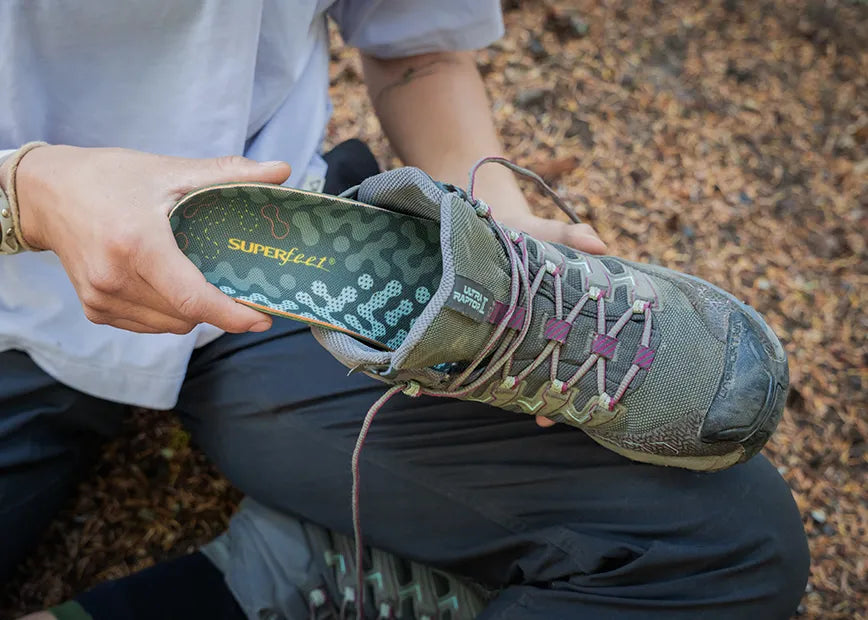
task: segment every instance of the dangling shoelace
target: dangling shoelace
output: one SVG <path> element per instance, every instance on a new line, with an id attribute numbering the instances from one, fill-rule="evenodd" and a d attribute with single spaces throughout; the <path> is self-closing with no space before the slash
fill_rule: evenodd
<path id="1" fill-rule="evenodd" d="M 495 330 L 483 348 L 473 361 L 442 390 L 428 390 L 415 381 L 397 384 L 387 390 L 369 409 L 363 421 L 352 455 L 352 506 L 358 598 L 357 619 L 363 620 L 364 601 L 363 542 L 360 514 L 360 462 L 361 452 L 374 417 L 391 398 L 401 392 L 413 397 L 422 395 L 460 399 L 483 385 L 502 369 L 502 384 L 504 388 L 514 389 L 547 359 L 551 359 L 550 379 L 552 386 L 563 394 L 570 390 L 596 365 L 599 404 L 612 411 L 641 369 L 647 368 L 655 352 L 650 348 L 651 326 L 651 302 L 638 300 L 606 331 L 605 297 L 608 292 L 592 285 L 564 317 L 562 276 L 563 266 L 546 261 L 535 274 L 531 274 L 527 241 L 523 234 L 504 229 L 491 215 L 490 206 L 474 196 L 475 177 L 480 167 L 487 163 L 498 163 L 531 180 L 575 223 L 582 223 L 575 211 L 537 174 L 502 157 L 485 157 L 476 163 L 470 171 L 467 198 L 479 216 L 488 220 L 507 251 L 511 275 L 509 304 L 500 304 L 495 312 Z M 516 375 L 510 375 L 515 353 L 526 337 L 532 321 L 533 300 L 540 288 L 546 273 L 551 275 L 554 283 L 556 320 L 570 326 L 590 299 L 597 304 L 597 333 L 590 356 L 567 380 L 559 380 L 560 349 L 565 339 L 551 339 L 535 359 Z M 634 314 L 643 314 L 644 327 L 640 340 L 640 348 L 631 366 L 611 397 L 606 391 L 606 353 L 614 347 L 615 339 Z M 465 383 L 484 361 L 490 358 L 489 363 L 477 378 Z"/>

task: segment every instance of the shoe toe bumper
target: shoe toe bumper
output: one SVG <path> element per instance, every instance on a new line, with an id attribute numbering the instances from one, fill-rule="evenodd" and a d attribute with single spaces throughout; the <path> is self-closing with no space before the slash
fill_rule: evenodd
<path id="1" fill-rule="evenodd" d="M 736 311 L 730 316 L 727 347 L 728 355 L 719 387 L 701 427 L 700 438 L 704 443 L 737 442 L 743 445 L 745 452 L 744 461 L 758 452 L 770 437 L 781 417 L 788 387 L 788 371 L 785 353 L 776 337 L 758 314 Z"/>

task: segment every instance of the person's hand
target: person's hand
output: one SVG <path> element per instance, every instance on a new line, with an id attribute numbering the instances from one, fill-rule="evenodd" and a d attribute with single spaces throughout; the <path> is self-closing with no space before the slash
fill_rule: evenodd
<path id="1" fill-rule="evenodd" d="M 290 167 L 284 162 L 259 163 L 240 157 L 195 160 L 155 155 L 123 149 L 46 146 L 34 149 L 23 158 L 17 171 L 16 182 L 22 235 L 34 247 L 56 252 L 77 292 L 87 318 L 93 322 L 142 333 L 187 333 L 200 323 L 208 323 L 229 332 L 264 331 L 272 324 L 268 316 L 234 301 L 205 280 L 201 272 L 178 249 L 167 216 L 175 201 L 197 187 L 232 181 L 282 183 L 290 175 Z"/>
<path id="2" fill-rule="evenodd" d="M 536 239 L 562 244 L 587 253 L 596 254 L 602 254 L 606 252 L 606 245 L 590 225 L 584 223 L 576 224 L 541 218 L 530 213 L 519 211 L 517 215 L 501 219 L 504 223 L 513 228 L 524 231 Z M 550 427 L 556 423 L 552 420 L 543 416 L 536 416 L 536 423 L 542 427 Z"/>
<path id="3" fill-rule="evenodd" d="M 524 231 L 536 239 L 564 245 L 591 254 L 602 254 L 606 252 L 606 245 L 591 226 L 585 223 L 578 224 L 543 218 L 528 213 L 521 215 L 498 219 L 512 228 Z"/>

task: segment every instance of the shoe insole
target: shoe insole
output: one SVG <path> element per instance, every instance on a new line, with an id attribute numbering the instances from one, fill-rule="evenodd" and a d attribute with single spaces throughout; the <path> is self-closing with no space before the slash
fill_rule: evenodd
<path id="1" fill-rule="evenodd" d="M 368 205 L 347 199 L 268 184 L 236 183 L 201 188 L 183 197 L 169 215 L 179 249 L 202 271 L 208 281 L 239 302 L 267 313 L 345 332 L 383 349 L 395 350 L 402 342 L 440 283 L 442 268 L 438 223 Z"/>

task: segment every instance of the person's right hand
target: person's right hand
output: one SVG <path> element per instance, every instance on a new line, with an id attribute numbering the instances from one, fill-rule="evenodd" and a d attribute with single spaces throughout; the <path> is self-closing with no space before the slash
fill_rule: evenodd
<path id="1" fill-rule="evenodd" d="M 26 241 L 35 247 L 53 251 L 59 257 L 79 297 L 88 320 L 142 333 L 187 333 L 199 323 L 208 323 L 230 332 L 265 331 L 272 323 L 268 316 L 237 303 L 210 284 L 177 247 L 167 216 L 175 202 L 188 192 L 202 186 L 231 181 L 282 183 L 290 175 L 290 167 L 284 162 L 259 163 L 240 157 L 195 160 L 155 155 L 123 149 L 45 146 L 32 150 L 21 160 L 16 178 L 21 230 Z M 0 169 L 1 181 L 9 171 Z"/>

